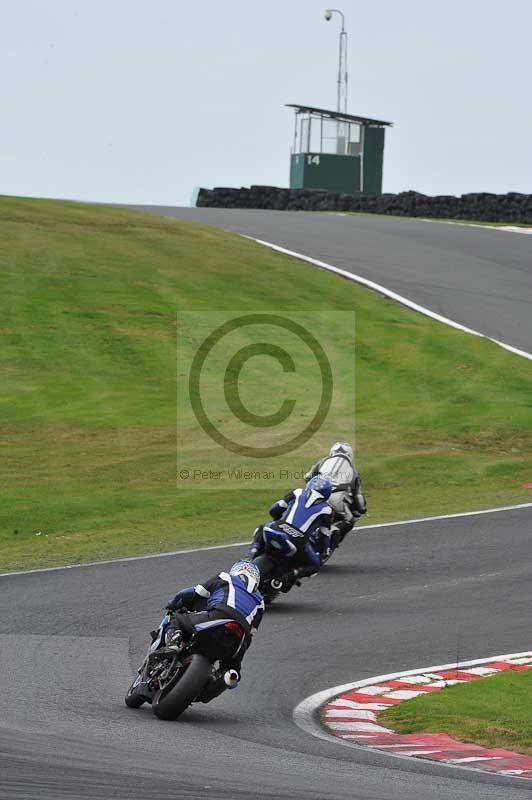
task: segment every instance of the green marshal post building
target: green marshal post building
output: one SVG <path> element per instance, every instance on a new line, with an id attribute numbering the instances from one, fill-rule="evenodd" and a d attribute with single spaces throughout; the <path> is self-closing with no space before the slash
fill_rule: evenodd
<path id="1" fill-rule="evenodd" d="M 394 123 L 295 104 L 287 104 L 295 110 L 295 125 L 290 167 L 290 188 L 310 188 L 348 194 L 360 192 L 380 194 L 382 190 L 382 181 L 385 129 Z"/>

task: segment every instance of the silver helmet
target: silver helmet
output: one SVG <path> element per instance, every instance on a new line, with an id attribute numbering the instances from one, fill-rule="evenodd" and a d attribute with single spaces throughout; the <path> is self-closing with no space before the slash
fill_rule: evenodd
<path id="1" fill-rule="evenodd" d="M 343 442 L 335 442 L 330 449 L 329 454 L 331 457 L 336 456 L 343 456 L 347 458 L 352 465 L 353 461 L 353 450 L 351 446 L 347 443 Z"/>

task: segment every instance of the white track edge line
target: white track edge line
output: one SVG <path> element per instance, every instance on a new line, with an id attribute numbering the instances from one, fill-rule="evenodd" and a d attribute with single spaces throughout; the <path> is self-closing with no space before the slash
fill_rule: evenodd
<path id="1" fill-rule="evenodd" d="M 516 225 L 502 225 L 482 224 L 471 222 L 464 222 L 452 220 L 443 220 L 434 218 L 408 217 L 409 220 L 417 221 L 466 227 L 470 227 L 483 230 L 492 230 L 513 233 L 518 233 L 528 235 L 532 235 L 532 228 Z"/>
<path id="2" fill-rule="evenodd" d="M 532 235 L 532 228 L 516 225 L 503 225 L 483 224 L 471 222 L 462 222 L 457 220 L 453 220 L 433 218 L 413 217 L 393 214 L 391 215 L 378 214 L 370 212 L 354 212 L 355 214 L 363 216 L 387 216 L 393 219 L 407 219 L 414 222 L 434 223 L 444 225 L 452 225 L 487 230 L 492 230 L 506 232 Z M 351 215 L 344 212 L 332 212 L 323 212 L 335 216 L 346 217 Z"/>
<path id="3" fill-rule="evenodd" d="M 465 333 L 483 338 L 517 355 L 532 361 L 532 353 L 520 349 L 500 341 L 487 335 L 463 325 L 433 311 L 389 289 L 382 285 L 364 277 L 311 257 L 264 240 L 243 234 L 239 234 L 242 238 L 246 238 L 275 251 L 298 259 L 339 275 L 351 281 L 365 286 L 397 302 L 406 307 Z"/>
<path id="4" fill-rule="evenodd" d="M 228 548 L 241 547 L 249 544 L 249 540 L 246 541 L 212 546 L 207 546 L 198 548 L 184 549 L 159 553 L 155 553 L 138 556 L 126 557 L 97 561 L 51 567 L 0 573 L 0 578 L 5 577 L 17 576 L 82 568 L 87 567 L 138 561 L 142 560 L 153 559 L 186 554 Z"/>
<path id="5" fill-rule="evenodd" d="M 507 511 L 523 509 L 532 507 L 532 502 L 526 503 L 466 512 L 462 512 L 444 515 L 431 516 L 427 517 L 373 524 L 361 525 L 356 527 L 357 532 L 365 529 L 369 529 L 396 526 L 441 520 L 459 518 L 496 513 Z"/>
<path id="6" fill-rule="evenodd" d="M 243 547 L 249 544 L 249 539 L 248 541 L 209 546 L 156 553 L 137 556 L 127 557 L 59 566 L 16 571 L 0 573 L 0 578 L 75 569 L 94 566 L 123 563 L 181 555 L 228 548 Z M 522 509 L 532 508 L 532 503 L 527 503 L 474 511 L 397 521 L 356 526 L 356 531 L 360 532 L 364 530 L 422 523 L 426 522 L 489 514 Z"/>
<path id="7" fill-rule="evenodd" d="M 293 719 L 296 725 L 308 734 L 332 743 L 368 752 L 376 752 L 361 744 L 357 744 L 327 732 L 316 718 L 316 713 L 327 701 L 345 692 L 371 685 L 403 677 L 474 666 L 493 661 L 532 656 L 532 650 L 517 653 L 491 656 L 486 658 L 455 662 L 448 664 L 403 671 L 381 675 L 329 688 L 316 693 L 304 699 L 294 708 Z M 377 751 L 381 754 L 393 758 L 413 761 L 413 757 L 387 751 Z M 450 764 L 446 762 L 438 762 L 438 766 L 443 766 L 451 768 L 479 772 L 473 768 L 457 764 Z M 520 776 L 507 776 L 497 773 L 493 773 L 494 777 L 502 778 L 507 777 L 515 778 Z M 529 779 L 519 778 L 525 780 L 529 783 Z"/>

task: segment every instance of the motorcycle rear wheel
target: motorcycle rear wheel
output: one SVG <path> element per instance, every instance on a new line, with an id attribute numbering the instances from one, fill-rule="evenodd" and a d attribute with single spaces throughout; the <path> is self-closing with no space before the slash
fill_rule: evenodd
<path id="1" fill-rule="evenodd" d="M 211 665 L 208 659 L 200 654 L 193 654 L 190 660 L 176 681 L 158 691 L 155 695 L 152 702 L 152 710 L 157 717 L 162 720 L 174 720 L 181 715 L 200 693 L 211 675 Z"/>

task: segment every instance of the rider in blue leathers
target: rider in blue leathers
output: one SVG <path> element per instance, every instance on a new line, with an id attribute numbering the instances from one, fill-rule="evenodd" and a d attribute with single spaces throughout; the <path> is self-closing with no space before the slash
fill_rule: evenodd
<path id="1" fill-rule="evenodd" d="M 330 529 L 332 510 L 327 502 L 331 491 L 331 483 L 326 476 L 318 476 L 311 479 L 305 488 L 297 488 L 272 505 L 268 512 L 275 522 L 262 524 L 255 530 L 249 553 L 253 558 L 266 551 L 270 545 L 280 552 L 285 548 L 286 555 L 293 567 L 303 567 L 306 574 L 316 572 L 330 552 Z"/>
<path id="2" fill-rule="evenodd" d="M 239 648 L 223 659 L 223 669 L 234 669 L 240 676 L 242 658 L 249 647 L 254 633 L 259 627 L 264 611 L 264 600 L 259 590 L 260 572 L 256 565 L 247 561 L 237 561 L 227 573 L 223 571 L 203 583 L 179 591 L 169 603 L 167 609 L 171 615 L 171 621 L 166 630 L 167 640 L 178 631 L 185 639 L 199 631 L 233 622 L 238 624 L 242 631 Z M 178 613 L 185 610 L 189 613 Z M 153 648 L 158 645 L 154 642 Z"/>
<path id="3" fill-rule="evenodd" d="M 152 639 L 147 656 L 132 687 L 140 696 L 151 700 L 154 691 L 149 681 L 149 667 L 151 655 L 161 648 L 170 648 L 179 651 L 192 636 L 201 636 L 206 629 L 218 656 L 220 673 L 205 686 L 199 698 L 203 702 L 208 702 L 227 689 L 235 689 L 239 682 L 243 656 L 251 644 L 252 636 L 259 626 L 264 612 L 264 600 L 259 588 L 261 578 L 260 569 L 249 561 L 239 560 L 227 572 L 223 571 L 203 583 L 179 591 L 166 606 L 166 613 L 158 628 L 150 633 Z"/>

